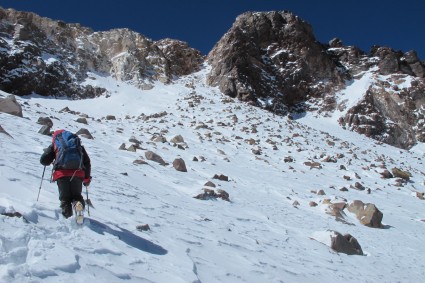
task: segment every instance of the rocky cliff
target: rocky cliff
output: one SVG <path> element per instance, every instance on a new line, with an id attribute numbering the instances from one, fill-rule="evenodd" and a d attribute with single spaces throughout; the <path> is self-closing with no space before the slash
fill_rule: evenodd
<path id="1" fill-rule="evenodd" d="M 278 112 L 285 112 L 288 106 L 293 106 L 312 97 L 322 97 L 326 94 L 341 86 L 344 81 L 345 75 L 344 70 L 339 69 L 337 64 L 330 55 L 325 52 L 325 47 L 315 39 L 312 28 L 309 24 L 290 12 L 270 12 L 268 13 L 245 13 L 238 17 L 232 27 L 215 46 L 208 56 L 208 61 L 212 66 L 212 70 L 208 80 L 210 84 L 219 86 L 223 93 L 255 104 L 259 103 Z"/>
<path id="2" fill-rule="evenodd" d="M 151 88 L 154 81 L 161 81 L 168 84 L 175 76 L 187 75 L 199 69 L 203 61 L 203 57 L 199 51 L 189 47 L 186 43 L 176 40 L 167 39 L 156 42 L 128 29 L 118 29 L 102 32 L 95 32 L 78 24 L 70 24 L 41 17 L 32 13 L 20 12 L 10 9 L 0 9 L 0 90 L 19 95 L 26 95 L 34 92 L 43 95 L 78 97 L 82 98 L 98 96 L 107 90 L 83 84 L 88 72 L 94 72 L 112 76 L 118 80 L 127 82 L 141 88 Z"/>

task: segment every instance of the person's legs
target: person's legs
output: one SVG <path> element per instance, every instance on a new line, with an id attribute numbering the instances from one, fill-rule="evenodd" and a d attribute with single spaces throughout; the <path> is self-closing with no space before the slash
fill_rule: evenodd
<path id="1" fill-rule="evenodd" d="M 70 178 L 68 177 L 64 177 L 57 180 L 57 184 L 59 193 L 60 206 L 62 210 L 62 213 L 65 218 L 71 217 L 73 213 L 72 210 L 72 202 L 71 185 Z"/>

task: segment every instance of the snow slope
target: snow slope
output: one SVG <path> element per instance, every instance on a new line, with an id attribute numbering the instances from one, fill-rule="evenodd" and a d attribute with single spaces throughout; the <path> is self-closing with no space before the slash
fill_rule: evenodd
<path id="1" fill-rule="evenodd" d="M 36 96 L 17 98 L 24 109 L 24 119 L 0 113 L 0 124 L 13 138 L 0 133 L 0 212 L 21 212 L 28 223 L 21 218 L 0 216 L 0 282 L 307 282 L 421 282 L 425 276 L 424 247 L 422 238 L 425 233 L 424 202 L 416 197 L 416 191 L 424 192 L 423 151 L 409 152 L 381 144 L 350 132 L 343 131 L 325 119 L 307 117 L 292 121 L 232 100 L 221 95 L 218 90 L 205 85 L 206 70 L 184 78 L 171 85 L 157 84 L 152 90 L 142 91 L 116 81 L 93 74 L 87 83 L 100 85 L 110 90 L 110 96 L 78 101 L 52 99 Z M 91 158 L 93 180 L 89 193 L 94 206 L 83 226 L 79 227 L 71 219 L 65 220 L 60 214 L 56 184 L 49 182 L 51 167 L 47 167 L 38 202 L 37 198 L 43 169 L 38 160 L 50 137 L 39 134 L 38 117 L 52 117 L 54 129 L 65 128 L 75 131 L 85 127 L 94 136 L 94 140 L 82 139 Z M 349 213 L 346 217 L 346 224 L 325 213 L 323 199 L 372 202 L 383 212 L 384 230 L 364 227 Z M 334 252 L 325 244 L 327 229 L 355 236 L 364 250 L 365 256 L 350 256 Z M 230 202 L 222 200 L 200 200 L 192 198 L 200 193 L 208 180 L 230 194 Z M 409 171 L 412 175 L 411 181 L 403 187 L 395 187 L 395 179 L 381 179 L 382 163 L 390 170 L 395 167 Z M 162 166 L 150 160 L 147 165 L 134 165 L 133 161 L 142 157 L 147 149 L 159 154 L 170 165 Z M 184 138 L 188 148 L 180 149 L 169 142 L 159 143 L 150 140 L 161 133 L 169 140 L 178 134 Z M 131 144 L 128 140 L 132 136 L 139 140 L 143 149 L 132 152 L 118 149 L 122 143 Z M 65 107 L 89 115 L 88 125 L 76 123 L 78 115 L 60 111 Z M 175 170 L 172 165 L 174 158 L 183 158 L 188 169 L 186 173 Z M 322 169 L 312 169 L 304 164 L 308 160 L 322 163 Z M 358 181 L 372 192 L 358 191 L 351 187 Z M 320 161 L 325 156 L 338 156 L 337 164 Z M 215 174 L 229 176 L 229 182 L 212 179 Z M 135 226 L 148 223 L 151 231 L 138 231 Z M 141 118 L 164 111 L 168 113 L 162 117 L 145 119 Z M 117 120 L 105 120 L 106 115 L 115 115 Z M 326 195 L 320 196 L 313 192 L 324 189 Z M 318 207 L 309 207 L 310 200 L 318 203 Z M 252 149 L 261 150 L 261 155 L 252 154 Z M 285 162 L 284 157 L 292 157 L 294 162 Z M 356 82 L 348 88 L 353 92 Z M 339 191 L 343 187 L 349 188 L 347 192 Z M 342 164 L 348 170 L 340 170 Z"/>

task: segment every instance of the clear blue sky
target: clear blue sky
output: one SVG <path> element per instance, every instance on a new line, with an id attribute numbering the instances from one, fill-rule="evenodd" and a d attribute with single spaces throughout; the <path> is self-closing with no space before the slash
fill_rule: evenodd
<path id="1" fill-rule="evenodd" d="M 247 11 L 289 10 L 304 19 L 312 25 L 317 39 L 324 44 L 334 37 L 339 37 L 345 45 L 354 45 L 369 53 L 371 46 L 375 44 L 390 47 L 394 49 L 403 51 L 416 50 L 422 61 L 425 61 L 425 0 L 406 0 L 402 1 L 388 0 L 232 0 L 158 0 L 150 1 L 130 0 L 1 0 L 0 5 L 4 8 L 14 8 L 18 10 L 34 12 L 42 16 L 64 21 L 70 23 L 79 23 L 96 31 L 108 30 L 114 28 L 128 28 L 138 32 L 154 40 L 158 40 L 166 37 L 186 41 L 192 47 L 200 50 L 203 54 L 207 54 L 230 27 L 238 15 Z"/>

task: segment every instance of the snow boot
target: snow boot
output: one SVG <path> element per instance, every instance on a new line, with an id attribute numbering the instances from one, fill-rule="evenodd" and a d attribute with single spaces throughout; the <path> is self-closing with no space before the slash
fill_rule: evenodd
<path id="1" fill-rule="evenodd" d="M 66 218 L 68 218 L 72 216 L 73 214 L 72 207 L 71 203 L 62 201 L 60 206 L 62 209 L 62 215 Z"/>
<path id="2" fill-rule="evenodd" d="M 76 220 L 77 224 L 83 224 L 84 220 L 84 213 L 83 215 L 84 208 L 84 204 L 82 202 L 78 201 L 74 203 L 74 208 L 76 216 Z"/>

